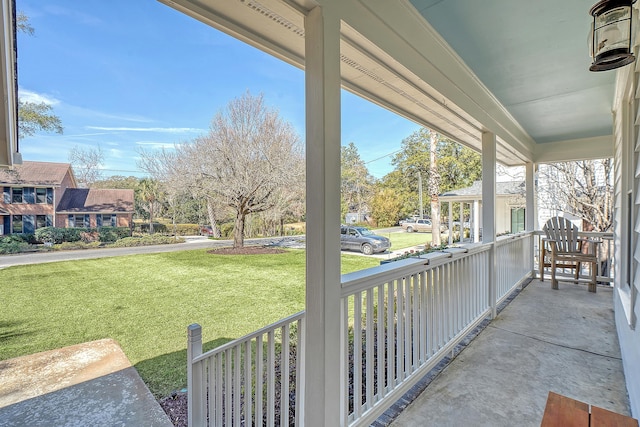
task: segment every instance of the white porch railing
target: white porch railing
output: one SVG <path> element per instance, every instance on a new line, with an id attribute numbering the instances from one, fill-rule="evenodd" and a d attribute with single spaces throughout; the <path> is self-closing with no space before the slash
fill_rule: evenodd
<path id="1" fill-rule="evenodd" d="M 495 245 L 496 256 L 501 260 L 496 271 L 496 301 L 490 301 L 490 263 L 493 244 L 471 245 L 394 262 L 342 276 L 341 340 L 342 367 L 335 370 L 346 373 L 341 381 L 343 405 L 342 424 L 353 426 L 369 425 L 454 349 L 459 342 L 491 313 L 491 307 L 502 300 L 531 274 L 533 233 L 522 234 L 501 239 Z M 188 378 L 189 426 L 302 425 L 304 386 L 304 311 L 252 334 L 203 354 L 200 326 L 189 326 Z"/>
<path id="2" fill-rule="evenodd" d="M 274 426 L 301 425 L 302 415 L 302 399 L 304 388 L 302 374 L 304 370 L 304 311 L 250 334 L 202 354 L 201 327 L 195 324 L 188 327 L 187 368 L 188 394 L 188 426 L 248 426 L 259 425 Z"/>
<path id="3" fill-rule="evenodd" d="M 515 288 L 521 285 L 523 281 L 530 277 L 533 267 L 533 233 L 520 233 L 520 234 L 498 237 L 496 245 L 496 278 L 497 304 L 499 304 L 507 298 Z"/>

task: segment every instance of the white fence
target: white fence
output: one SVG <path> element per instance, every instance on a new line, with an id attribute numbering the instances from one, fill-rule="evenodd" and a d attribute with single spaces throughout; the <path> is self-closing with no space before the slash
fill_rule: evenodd
<path id="1" fill-rule="evenodd" d="M 532 273 L 533 233 L 526 233 L 502 239 L 495 244 L 471 245 L 403 260 L 342 276 L 341 339 L 342 366 L 335 371 L 345 373 L 341 381 L 343 405 L 342 425 L 360 426 L 369 425 L 447 355 L 474 328 L 491 314 L 493 308 Z M 189 426 L 302 425 L 304 404 L 304 311 L 252 334 L 203 354 L 200 326 L 189 326 L 188 376 Z M 490 268 L 496 257 L 500 258 L 493 282 Z M 497 295 L 492 302 L 490 295 Z"/>
<path id="2" fill-rule="evenodd" d="M 276 426 L 301 425 L 302 415 L 302 399 L 304 388 L 302 377 L 304 370 L 304 312 L 300 312 L 258 331 L 202 354 L 201 327 L 195 324 L 188 327 L 188 426 L 252 426 L 257 425 Z"/>
<path id="3" fill-rule="evenodd" d="M 533 255 L 533 245 L 534 237 L 532 233 L 519 233 L 521 234 L 498 237 L 496 245 L 496 278 L 497 304 L 499 304 L 508 297 L 511 292 L 525 280 L 529 277 L 534 268 Z"/>

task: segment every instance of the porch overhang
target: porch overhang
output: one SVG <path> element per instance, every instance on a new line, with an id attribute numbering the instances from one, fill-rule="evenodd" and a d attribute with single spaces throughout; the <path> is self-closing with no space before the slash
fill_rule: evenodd
<path id="1" fill-rule="evenodd" d="M 316 6 L 340 9 L 341 25 L 341 75 L 343 88 L 421 125 L 430 128 L 481 152 L 481 136 L 483 132 L 493 132 L 497 138 L 497 160 L 504 165 L 519 165 L 533 160 L 535 142 L 457 55 L 409 2 L 368 1 L 348 1 L 336 3 L 332 1 L 286 0 L 237 1 L 219 0 L 158 0 L 168 5 L 301 69 L 305 68 L 304 20 L 309 11 Z"/>

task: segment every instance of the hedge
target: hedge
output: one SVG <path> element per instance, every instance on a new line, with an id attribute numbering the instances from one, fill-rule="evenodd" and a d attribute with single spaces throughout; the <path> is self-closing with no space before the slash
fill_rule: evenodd
<path id="1" fill-rule="evenodd" d="M 97 232 L 97 237 L 100 242 L 105 242 L 110 243 L 122 238 L 131 236 L 131 230 L 127 227 L 111 227 L 89 228 L 72 228 L 50 227 L 36 229 L 35 240 L 42 243 L 47 243 L 60 244 L 66 242 L 78 242 L 82 240 L 87 241 L 93 240 L 90 235 Z"/>

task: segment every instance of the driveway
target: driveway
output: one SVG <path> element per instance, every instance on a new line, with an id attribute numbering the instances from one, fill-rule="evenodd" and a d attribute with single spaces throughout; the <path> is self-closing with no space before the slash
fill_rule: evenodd
<path id="1" fill-rule="evenodd" d="M 102 258 L 149 253 L 157 253 L 223 247 L 232 245 L 232 240 L 211 240 L 204 236 L 185 236 L 185 243 L 121 248 L 111 248 L 42 252 L 29 253 L 10 255 L 0 255 L 0 269 L 12 266 L 74 260 Z M 245 239 L 245 245 L 268 245 L 298 248 L 304 246 L 304 236 L 294 236 L 290 237 L 277 237 L 267 238 Z"/>

